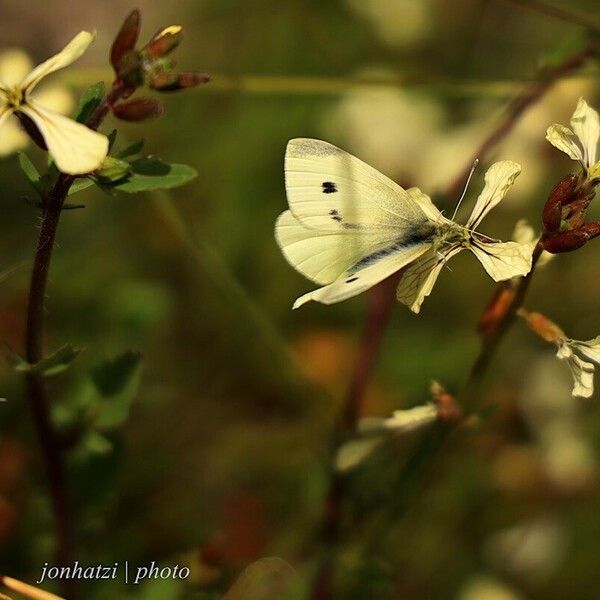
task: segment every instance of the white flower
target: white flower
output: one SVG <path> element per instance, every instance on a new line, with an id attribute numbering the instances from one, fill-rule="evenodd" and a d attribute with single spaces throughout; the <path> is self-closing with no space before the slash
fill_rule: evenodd
<path id="1" fill-rule="evenodd" d="M 36 99 L 31 94 L 44 77 L 71 64 L 84 53 L 94 37 L 91 33 L 83 31 L 78 34 L 63 50 L 39 65 L 22 78 L 19 82 L 0 80 L 0 127 L 6 128 L 11 113 L 19 112 L 31 119 L 44 139 L 49 152 L 60 171 L 73 175 L 87 173 L 98 168 L 108 153 L 108 141 L 107 137 L 50 109 L 44 102 L 44 94 L 36 94 Z M 5 128 L 0 135 L 4 135 Z"/>
<path id="2" fill-rule="evenodd" d="M 540 235 L 536 235 L 533 228 L 526 219 L 520 219 L 515 225 L 512 236 L 512 239 L 519 244 L 532 244 L 536 245 L 540 238 Z M 536 265 L 538 268 L 546 265 L 557 256 L 546 251 L 543 251 L 538 260 Z"/>
<path id="3" fill-rule="evenodd" d="M 22 79 L 35 67 L 28 55 L 21 50 L 14 48 L 0 52 L 0 81 L 4 86 L 13 87 L 18 86 Z M 72 95 L 64 85 L 51 84 L 42 86 L 36 93 L 37 100 L 45 107 L 61 114 L 68 114 L 74 106 Z M 18 151 L 25 149 L 29 142 L 29 137 L 19 125 L 15 119 L 9 119 L 4 123 L 0 137 L 0 156 L 6 156 Z"/>
<path id="4" fill-rule="evenodd" d="M 573 377 L 574 385 L 572 395 L 587 398 L 593 395 L 593 386 L 594 364 L 600 365 L 600 336 L 588 341 L 581 341 L 565 338 L 560 339 L 555 342 L 558 348 L 557 357 L 566 361 L 571 371 Z M 584 358 L 593 362 L 590 362 L 582 359 Z"/>
<path id="5" fill-rule="evenodd" d="M 476 231 L 484 218 L 504 197 L 521 170 L 520 164 L 510 161 L 501 161 L 492 165 L 485 174 L 485 185 L 477 200 L 470 216 L 464 226 L 446 218 L 433 204 L 430 198 L 415 188 L 408 191 L 429 218 L 438 224 L 439 232 L 434 245 L 408 267 L 402 277 L 397 292 L 397 299 L 408 306 L 413 312 L 418 313 L 424 300 L 431 292 L 439 274 L 450 258 L 465 249 L 469 250 L 475 255 L 489 275 L 496 281 L 500 281 L 527 274 L 531 268 L 533 249 L 536 243 L 532 241 L 526 243 L 504 242 L 490 238 Z"/>
<path id="6" fill-rule="evenodd" d="M 588 105 L 584 99 L 580 98 L 570 121 L 571 128 L 559 124 L 555 124 L 549 127 L 546 133 L 546 139 L 557 148 L 568 155 L 572 159 L 578 161 L 582 166 L 588 178 L 593 179 L 600 176 L 600 161 L 598 161 L 598 143 L 600 136 L 600 125 L 598 113 Z"/>

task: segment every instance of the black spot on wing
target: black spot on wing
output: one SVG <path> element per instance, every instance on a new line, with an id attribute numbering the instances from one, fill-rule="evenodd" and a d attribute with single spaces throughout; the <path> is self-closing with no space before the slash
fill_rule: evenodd
<path id="1" fill-rule="evenodd" d="M 340 222 L 342 221 L 342 217 L 336 209 L 332 209 L 329 213 L 329 214 L 332 218 L 335 221 Z"/>
<path id="2" fill-rule="evenodd" d="M 328 194 L 337 192 L 337 188 L 335 183 L 330 181 L 327 181 L 322 183 L 323 193 Z"/>
<path id="3" fill-rule="evenodd" d="M 346 281 L 344 282 L 348 284 L 358 280 L 359 279 L 357 275 L 346 280 Z"/>

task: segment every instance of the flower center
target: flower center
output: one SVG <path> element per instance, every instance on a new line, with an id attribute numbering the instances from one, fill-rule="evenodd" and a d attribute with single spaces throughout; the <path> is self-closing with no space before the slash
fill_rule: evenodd
<path id="1" fill-rule="evenodd" d="M 8 106 L 14 109 L 19 109 L 22 105 L 26 103 L 26 94 L 24 90 L 17 87 L 8 88 L 5 92 L 6 96 L 6 102 Z"/>

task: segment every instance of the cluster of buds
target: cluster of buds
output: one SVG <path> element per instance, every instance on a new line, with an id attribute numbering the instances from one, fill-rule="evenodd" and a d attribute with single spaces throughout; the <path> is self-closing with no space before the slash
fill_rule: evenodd
<path id="1" fill-rule="evenodd" d="M 141 21 L 139 10 L 133 10 L 125 20 L 111 47 L 110 60 L 118 81 L 126 90 L 122 97 L 127 99 L 113 106 L 113 112 L 117 118 L 129 121 L 141 121 L 160 116 L 163 111 L 163 106 L 159 101 L 149 98 L 142 98 L 127 100 L 136 89 L 145 85 L 159 92 L 171 92 L 191 88 L 209 81 L 207 74 L 192 72 L 174 72 L 175 63 L 169 56 L 181 42 L 184 28 L 176 24 L 159 30 L 142 49 L 136 48 L 139 37 Z"/>
<path id="2" fill-rule="evenodd" d="M 584 99 L 580 99 L 570 121 L 570 127 L 556 123 L 547 129 L 546 138 L 550 143 L 581 165 L 582 173 L 572 174 L 561 180 L 551 193 L 544 207 L 542 218 L 543 226 L 542 244 L 545 250 L 554 254 L 572 251 L 581 247 L 591 239 L 600 235 L 600 221 L 586 223 L 587 210 L 596 193 L 596 188 L 600 183 L 600 162 L 597 158 L 600 135 L 600 120 L 597 111 L 590 107 Z"/>
<path id="3" fill-rule="evenodd" d="M 545 250 L 554 254 L 572 251 L 581 247 L 591 239 L 600 235 L 600 221 L 586 223 L 586 216 L 588 208 L 595 195 L 595 186 L 593 182 L 576 174 L 570 174 L 558 183 L 549 196 L 542 213 L 543 231 L 542 243 Z"/>

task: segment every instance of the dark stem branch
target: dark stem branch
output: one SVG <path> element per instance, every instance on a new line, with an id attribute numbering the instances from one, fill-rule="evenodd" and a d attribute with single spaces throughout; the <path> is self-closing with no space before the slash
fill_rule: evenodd
<path id="1" fill-rule="evenodd" d="M 46 466 L 52 504 L 56 522 L 57 538 L 56 561 L 58 565 L 66 565 L 72 562 L 74 546 L 73 517 L 69 501 L 66 471 L 59 441 L 53 427 L 45 380 L 42 374 L 29 372 L 26 377 L 27 389 L 37 436 Z M 30 282 L 25 339 L 25 356 L 28 363 L 34 364 L 43 359 L 45 303 L 47 283 L 56 234 L 64 202 L 76 177 L 61 173 L 45 201 Z M 87 125 L 96 130 L 110 110 L 112 105 L 123 93 L 123 85 L 117 81 L 88 120 Z M 72 588 L 69 592 L 69 598 L 74 597 Z"/>

